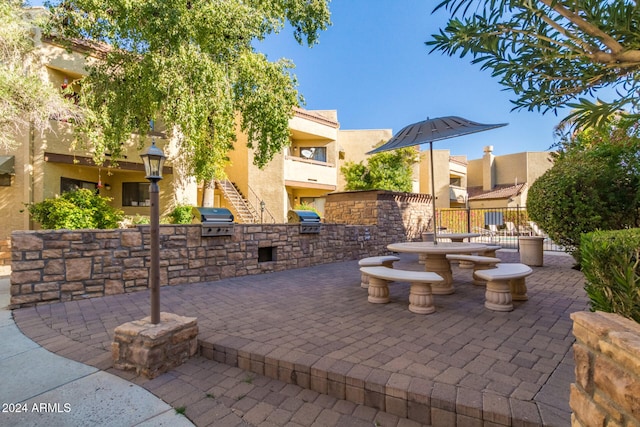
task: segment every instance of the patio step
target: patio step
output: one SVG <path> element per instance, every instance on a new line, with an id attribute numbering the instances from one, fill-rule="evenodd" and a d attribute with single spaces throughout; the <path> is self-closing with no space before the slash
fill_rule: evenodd
<path id="1" fill-rule="evenodd" d="M 321 357 L 296 350 L 281 348 L 252 341 L 246 338 L 217 336 L 199 340 L 200 353 L 203 357 L 238 368 L 333 397 L 369 407 L 425 425 L 484 425 L 490 419 L 490 425 L 499 426 L 544 426 L 534 403 L 501 397 L 494 393 L 482 393 L 462 387 L 427 380 L 328 357 Z"/>

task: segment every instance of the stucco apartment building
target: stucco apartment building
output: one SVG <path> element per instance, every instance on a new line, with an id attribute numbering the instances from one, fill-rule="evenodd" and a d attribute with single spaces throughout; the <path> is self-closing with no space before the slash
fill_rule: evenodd
<path id="1" fill-rule="evenodd" d="M 485 146 L 482 158 L 469 161 L 467 167 L 467 189 L 470 208 L 503 208 L 526 207 L 528 191 L 532 183 L 554 165 L 551 152 L 523 152 L 496 156 L 493 152 L 493 146 Z"/>
<path id="2" fill-rule="evenodd" d="M 108 160 L 99 166 L 94 163 L 91 148 L 71 149 L 74 141 L 73 125 L 62 119 L 52 121 L 52 131 L 41 133 L 27 128 L 15 135 L 16 146 L 0 153 L 0 216 L 0 268 L 9 266 L 10 255 L 9 244 L 12 231 L 38 228 L 29 218 L 25 204 L 38 202 L 76 188 L 88 188 L 112 199 L 112 205 L 132 217 L 149 215 L 148 183 L 140 157 L 139 142 L 145 147 L 150 145 L 152 137 L 168 157 L 160 184 L 160 210 L 166 214 L 176 202 L 200 206 L 202 202 L 202 187 L 191 178 L 180 175 L 175 149 L 166 137 L 160 123 L 144 142 L 134 134 L 125 148 L 125 156 L 115 164 L 109 160 L 109 153 L 105 153 Z M 352 159 L 345 148 L 355 147 L 364 153 L 391 136 L 389 131 L 351 131 L 343 144 L 336 111 L 311 111 L 296 109 L 290 122 L 291 144 L 261 171 L 253 165 L 253 152 L 246 147 L 247 135 L 238 134 L 236 148 L 230 153 L 231 163 L 227 169 L 228 180 L 218 182 L 215 194 L 215 206 L 230 207 L 239 222 L 286 222 L 288 211 L 301 203 L 311 204 L 323 212 L 323 195 L 341 189 L 339 168 L 344 162 Z M 36 74 L 46 83 L 62 89 L 85 74 L 85 63 L 99 60 L 103 52 L 100 47 L 78 42 L 68 51 L 53 40 L 42 38 L 38 29 L 34 28 L 35 54 L 32 61 L 24 67 Z M 254 206 L 252 217 L 248 217 L 229 194 L 238 189 L 244 204 Z M 43 8 L 35 8 L 29 11 L 34 14 L 41 13 Z"/>
<path id="3" fill-rule="evenodd" d="M 371 150 L 382 141 L 388 140 L 391 136 L 391 130 L 340 130 L 337 110 L 311 110 L 295 109 L 295 115 L 289 122 L 290 134 L 290 145 L 282 152 L 276 155 L 271 162 L 262 169 L 257 168 L 253 163 L 253 153 L 246 145 L 246 135 L 239 134 L 237 146 L 229 155 L 231 162 L 225 171 L 228 179 L 239 192 L 255 216 L 248 221 L 286 222 L 288 211 L 304 204 L 312 206 L 322 214 L 324 210 L 324 200 L 328 193 L 344 190 L 345 184 L 340 168 L 347 162 L 364 160 L 366 152 Z M 243 208 L 234 205 L 235 197 L 225 197 L 228 191 L 234 191 L 224 183 L 218 182 L 214 205 L 227 207 L 236 213 Z M 264 213 L 260 207 L 264 205 Z"/>

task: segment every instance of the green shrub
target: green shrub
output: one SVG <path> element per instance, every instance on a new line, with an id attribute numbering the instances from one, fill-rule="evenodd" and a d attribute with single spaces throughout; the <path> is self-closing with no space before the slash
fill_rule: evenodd
<path id="1" fill-rule="evenodd" d="M 586 279 L 585 289 L 591 301 L 591 309 L 618 314 L 624 317 L 640 322 L 640 229 L 630 229 L 613 231 L 599 231 L 586 234 L 582 236 L 581 242 L 582 270 Z"/>
<path id="2" fill-rule="evenodd" d="M 119 223 L 123 218 L 123 212 L 112 207 L 109 203 L 112 199 L 95 194 L 92 190 L 80 189 L 75 191 L 64 193 L 60 196 L 37 203 L 28 204 L 27 208 L 33 220 L 38 223 L 45 229 L 104 229 L 117 228 Z"/>
<path id="3" fill-rule="evenodd" d="M 321 216 L 319 211 L 313 206 L 309 204 L 303 202 L 298 204 L 293 208 L 296 210 L 301 210 L 310 211 L 314 212 L 320 216 Z"/>
<path id="4" fill-rule="evenodd" d="M 386 152 L 377 153 L 368 158 L 366 166 L 362 161 L 358 163 L 350 162 L 346 162 L 341 168 L 341 172 L 345 178 L 346 184 L 345 186 L 346 190 L 382 190 L 406 192 L 412 192 L 413 165 L 419 162 L 419 151 L 414 147 L 406 147 Z"/>
<path id="5" fill-rule="evenodd" d="M 576 152 L 558 159 L 553 167 L 547 171 L 531 185 L 528 195 L 527 207 L 530 218 L 538 224 L 549 236 L 555 242 L 563 246 L 573 255 L 577 262 L 581 263 L 580 245 L 582 236 L 586 233 L 598 230 L 618 230 L 637 226 L 640 188 L 639 176 L 635 173 L 628 160 L 629 150 L 610 146 L 601 146 L 586 152 Z"/>
<path id="6" fill-rule="evenodd" d="M 150 224 L 150 218 L 151 217 L 138 214 L 137 214 L 133 216 L 129 215 L 124 217 L 123 223 L 127 226 L 148 225 Z"/>
<path id="7" fill-rule="evenodd" d="M 168 215 L 170 219 L 172 224 L 191 224 L 193 218 L 192 213 L 193 207 L 189 205 L 177 205 Z"/>
<path id="8" fill-rule="evenodd" d="M 621 230 L 640 226 L 640 145 L 640 140 L 637 136 L 637 123 L 614 118 L 597 128 L 575 129 L 571 126 L 562 137 L 553 167 L 532 184 L 528 193 L 527 208 L 530 216 L 549 236 L 553 241 L 565 247 L 580 264 L 581 260 L 580 243 L 582 234 L 599 230 Z"/>

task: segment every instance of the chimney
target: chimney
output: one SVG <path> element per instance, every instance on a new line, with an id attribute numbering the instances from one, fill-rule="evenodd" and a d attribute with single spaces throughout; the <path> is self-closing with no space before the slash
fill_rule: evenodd
<path id="1" fill-rule="evenodd" d="M 491 191 L 495 184 L 495 157 L 492 152 L 493 150 L 493 146 L 485 146 L 484 148 L 483 163 L 482 167 L 483 179 L 483 191 Z"/>

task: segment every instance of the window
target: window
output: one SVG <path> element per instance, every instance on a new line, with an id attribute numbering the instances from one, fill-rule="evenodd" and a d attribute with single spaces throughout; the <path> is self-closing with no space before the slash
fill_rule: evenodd
<path id="1" fill-rule="evenodd" d="M 94 182 L 91 182 L 62 177 L 61 176 L 60 187 L 60 192 L 63 193 L 68 192 L 75 191 L 79 189 L 87 189 L 92 190 L 97 192 L 98 184 Z"/>
<path id="2" fill-rule="evenodd" d="M 122 206 L 150 206 L 149 183 L 126 182 L 122 184 Z"/>
<path id="3" fill-rule="evenodd" d="M 450 185 L 455 186 L 462 187 L 462 178 L 458 177 L 450 177 Z"/>
<path id="4" fill-rule="evenodd" d="M 323 162 L 327 161 L 326 151 L 326 147 L 301 147 L 300 150 L 301 157 L 306 159 L 318 161 Z"/>

